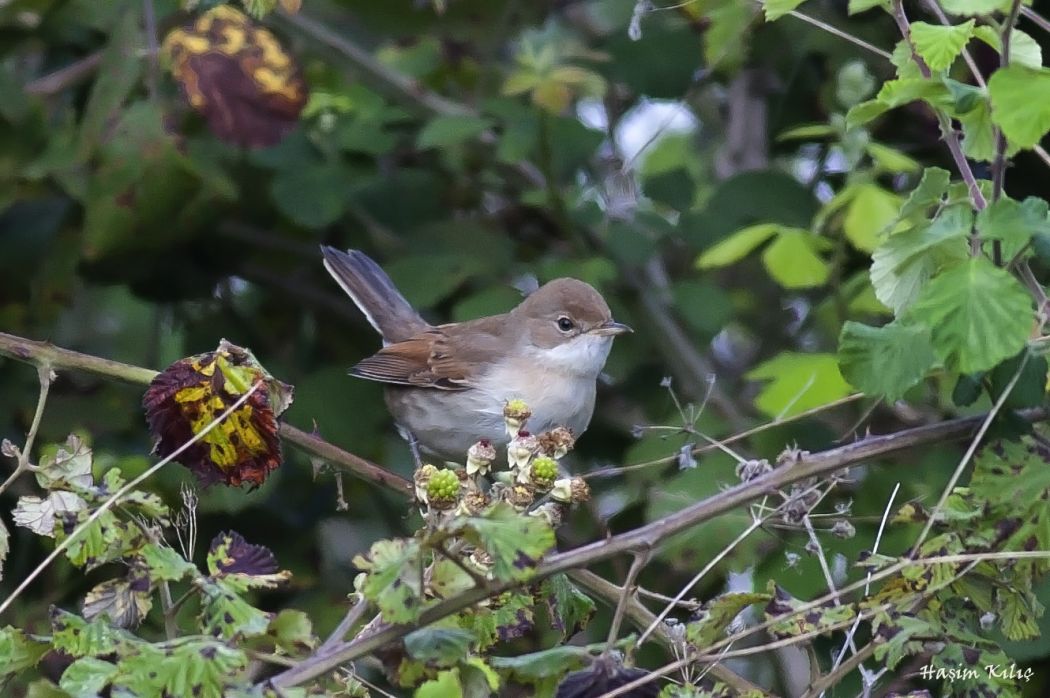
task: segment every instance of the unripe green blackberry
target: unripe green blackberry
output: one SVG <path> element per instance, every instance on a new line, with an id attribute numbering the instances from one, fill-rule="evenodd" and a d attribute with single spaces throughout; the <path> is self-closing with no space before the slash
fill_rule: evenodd
<path id="1" fill-rule="evenodd" d="M 442 469 L 432 474 L 427 485 L 427 496 L 431 505 L 442 508 L 452 505 L 457 499 L 460 489 L 460 482 L 456 473 L 449 469 Z"/>
<path id="2" fill-rule="evenodd" d="M 558 475 L 558 467 L 556 461 L 548 457 L 542 456 L 533 460 L 531 464 L 531 477 L 533 484 L 544 489 L 548 489 L 552 486 Z"/>

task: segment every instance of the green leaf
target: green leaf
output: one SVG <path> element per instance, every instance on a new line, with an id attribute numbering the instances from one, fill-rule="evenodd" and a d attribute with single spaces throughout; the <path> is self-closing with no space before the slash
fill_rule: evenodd
<path id="1" fill-rule="evenodd" d="M 552 624 L 561 634 L 564 640 L 569 638 L 587 626 L 596 609 L 595 602 L 572 583 L 566 575 L 558 574 L 545 579 L 538 592 L 545 601 Z"/>
<path id="2" fill-rule="evenodd" d="M 929 330 L 923 326 L 910 326 L 896 322 L 877 328 L 853 322 L 845 322 L 839 340 L 839 366 L 847 381 L 867 395 L 882 396 L 891 401 L 897 400 L 911 387 L 923 378 L 937 364 L 929 336 Z"/>
<path id="3" fill-rule="evenodd" d="M 66 556 L 75 566 L 83 566 L 90 570 L 123 557 L 130 553 L 138 550 L 147 541 L 138 527 L 117 518 L 111 510 L 107 510 L 77 533 L 66 550 Z M 91 510 L 84 509 L 77 512 L 75 516 L 71 514 L 64 515 L 63 524 L 55 528 L 55 539 L 59 542 L 72 535 L 92 514 Z"/>
<path id="4" fill-rule="evenodd" d="M 948 88 L 944 83 L 938 80 L 920 77 L 900 78 L 885 82 L 876 97 L 879 102 L 889 108 L 894 108 L 918 100 L 923 100 L 935 107 L 945 108 L 954 105 L 954 101 Z"/>
<path id="5" fill-rule="evenodd" d="M 500 673 L 508 675 L 511 679 L 529 684 L 548 678 L 562 676 L 567 672 L 584 666 L 591 654 L 586 648 L 570 645 L 565 645 L 550 649 L 514 657 L 489 657 L 489 664 Z"/>
<path id="6" fill-rule="evenodd" d="M 878 300 L 899 314 L 911 304 L 932 275 L 941 267 L 966 257 L 965 240 L 971 230 L 972 214 L 968 206 L 952 206 L 943 210 L 931 224 L 918 226 L 910 230 L 890 235 L 872 254 L 871 279 Z"/>
<path id="7" fill-rule="evenodd" d="M 451 147 L 472 140 L 491 128 L 493 124 L 491 120 L 483 117 L 464 115 L 437 116 L 427 123 L 417 136 L 416 146 L 420 149 Z"/>
<path id="8" fill-rule="evenodd" d="M 762 256 L 763 263 L 773 279 L 785 288 L 796 289 L 817 287 L 826 283 L 830 275 L 830 265 L 815 252 L 827 242 L 807 231 L 798 229 L 784 228 L 778 234 L 775 241 L 767 247 Z"/>
<path id="9" fill-rule="evenodd" d="M 952 15 L 967 16 L 973 16 L 990 14 L 997 11 L 1004 11 L 1009 7 L 1011 0 L 939 0 L 942 8 L 945 12 Z"/>
<path id="10" fill-rule="evenodd" d="M 751 252 L 776 234 L 781 228 L 780 224 L 766 223 L 748 227 L 737 231 L 705 251 L 696 261 L 696 266 L 700 269 L 707 269 L 727 266 L 741 260 Z"/>
<path id="11" fill-rule="evenodd" d="M 36 664 L 39 660 L 49 649 L 49 643 L 31 638 L 20 629 L 9 626 L 0 629 L 0 679 L 17 673 Z"/>
<path id="12" fill-rule="evenodd" d="M 726 630 L 735 618 L 745 609 L 757 603 L 767 603 L 773 599 L 768 593 L 731 593 L 723 594 L 709 601 L 694 615 L 695 619 L 690 621 L 686 627 L 686 639 L 700 651 L 724 637 Z"/>
<path id="13" fill-rule="evenodd" d="M 933 71 L 942 71 L 951 66 L 973 34 L 975 22 L 972 18 L 960 25 L 952 26 L 933 24 L 920 21 L 911 23 L 911 38 L 916 51 Z"/>
<path id="14" fill-rule="evenodd" d="M 986 370 L 1019 352 L 1025 345 L 1034 321 L 1031 299 L 1024 287 L 1011 275 L 982 257 L 970 259 L 939 274 L 921 292 L 909 312 L 909 316 L 931 328 L 934 351 L 947 365 L 964 373 Z"/>
<path id="15" fill-rule="evenodd" d="M 158 543 L 148 543 L 139 550 L 138 555 L 148 567 L 151 579 L 158 581 L 178 581 L 189 575 L 194 575 L 198 573 L 196 566 L 184 559 L 182 555 L 169 546 Z"/>
<path id="16" fill-rule="evenodd" d="M 189 637 L 152 645 L 141 644 L 123 655 L 118 664 L 118 674 L 113 681 L 114 695 L 148 695 L 192 696 L 202 698 L 223 698 L 229 688 L 246 682 L 247 656 L 241 651 L 214 639 Z"/>
<path id="17" fill-rule="evenodd" d="M 991 100 L 993 122 L 1000 127 L 1008 139 L 1021 148 L 1030 148 L 1037 145 L 1050 128 L 1050 71 L 1045 68 L 1035 70 L 1021 66 L 1011 65 L 995 71 L 988 82 L 988 89 Z"/>
<path id="18" fill-rule="evenodd" d="M 415 540 L 392 539 L 378 541 L 371 546 L 368 556 L 356 556 L 353 564 L 367 572 L 358 590 L 378 606 L 385 620 L 396 623 L 413 621 L 422 610 L 422 565 L 419 542 Z"/>
<path id="19" fill-rule="evenodd" d="M 850 387 L 841 376 L 835 355 L 829 354 L 807 354 L 784 352 L 752 369 L 747 375 L 748 380 L 769 380 L 755 399 L 755 406 L 766 415 L 776 418 L 786 417 L 832 402 L 849 394 Z"/>
<path id="20" fill-rule="evenodd" d="M 463 519 L 459 523 L 462 535 L 484 549 L 492 559 L 492 572 L 497 580 L 522 580 L 530 577 L 539 561 L 555 544 L 554 530 L 543 519 L 518 513 L 508 503 L 500 502 L 480 516 Z"/>
<path id="21" fill-rule="evenodd" d="M 431 626 L 411 632 L 404 637 L 405 649 L 412 658 L 430 664 L 438 666 L 450 666 L 455 664 L 468 654 L 471 646 L 477 640 L 472 632 L 458 628 Z"/>
<path id="22" fill-rule="evenodd" d="M 93 698 L 101 693 L 117 673 L 118 669 L 115 664 L 92 657 L 82 657 L 67 667 L 60 677 L 60 687 L 72 696 L 77 697 Z"/>
<path id="23" fill-rule="evenodd" d="M 140 12 L 138 6 L 126 8 L 121 14 L 119 22 L 110 33 L 108 42 L 103 50 L 99 66 L 98 78 L 94 82 L 80 122 L 79 147 L 81 156 L 85 157 L 103 141 L 106 132 L 125 101 L 138 83 L 143 66 L 141 61 L 131 59 L 141 48 Z"/>
<path id="24" fill-rule="evenodd" d="M 118 647 L 122 648 L 139 642 L 134 636 L 113 626 L 103 617 L 89 622 L 74 614 L 53 607 L 51 612 L 52 640 L 53 648 L 64 652 L 74 657 L 107 655 L 116 651 Z"/>
<path id="25" fill-rule="evenodd" d="M 197 579 L 196 585 L 200 592 L 200 609 L 199 620 L 201 627 L 206 633 L 229 640 L 241 638 L 258 636 L 266 633 L 271 621 L 271 615 L 252 606 L 222 581 L 217 581 L 210 578 Z"/>
<path id="26" fill-rule="evenodd" d="M 976 223 L 978 232 L 983 240 L 999 240 L 1003 242 L 1005 256 L 1009 259 L 1019 250 L 1030 242 L 1033 236 L 1050 234 L 1050 218 L 1048 218 L 1048 205 L 1045 200 L 1031 196 L 1020 203 L 1005 196 L 990 204 L 977 214 Z"/>
<path id="27" fill-rule="evenodd" d="M 806 124 L 788 129 L 780 133 L 776 139 L 779 142 L 791 140 L 809 140 L 825 138 L 835 136 L 837 132 L 834 127 L 828 124 L 817 123 L 815 124 Z"/>
<path id="28" fill-rule="evenodd" d="M 890 0 L 849 0 L 848 5 L 848 14 L 853 15 L 876 7 L 880 7 L 888 12 L 890 9 Z"/>
<path id="29" fill-rule="evenodd" d="M 415 698 L 462 698 L 463 694 L 458 667 L 438 674 L 437 678 L 428 681 L 420 685 L 413 694 Z"/>
<path id="30" fill-rule="evenodd" d="M 870 253 L 874 251 L 878 245 L 881 233 L 897 219 L 901 204 L 900 197 L 873 183 L 859 185 L 848 206 L 843 223 L 843 227 L 846 237 L 857 250 Z"/>
<path id="31" fill-rule="evenodd" d="M 950 174 L 947 170 L 937 167 L 931 167 L 925 169 L 918 185 L 910 193 L 900 209 L 899 216 L 902 220 L 916 213 L 923 214 L 935 204 L 939 205 L 948 189 L 950 181 Z"/>
<path id="32" fill-rule="evenodd" d="M 991 106 L 986 99 L 979 100 L 974 108 L 958 117 L 963 129 L 962 147 L 965 155 L 972 159 L 987 162 L 993 161 L 996 156 L 996 131 L 992 121 Z"/>
<path id="33" fill-rule="evenodd" d="M 918 161 L 893 148 L 874 142 L 869 142 L 866 147 L 868 154 L 879 168 L 890 173 L 907 173 L 918 172 L 922 167 Z"/>
<path id="34" fill-rule="evenodd" d="M 314 635 L 311 619 L 303 612 L 298 610 L 286 608 L 277 613 L 270 622 L 267 631 L 267 635 L 273 638 L 276 646 L 287 652 L 305 654 L 316 647 L 319 639 Z"/>
<path id="35" fill-rule="evenodd" d="M 876 98 L 876 99 L 864 101 L 850 108 L 847 113 L 845 122 L 848 129 L 853 129 L 867 124 L 890 109 L 890 106 Z"/>
<path id="36" fill-rule="evenodd" d="M 347 209 L 354 180 L 348 168 L 340 163 L 313 163 L 300 167 L 279 170 L 271 182 L 270 193 L 274 203 L 280 211 L 292 221 L 306 228 L 319 229 L 330 225 L 339 219 Z"/>
<path id="37" fill-rule="evenodd" d="M 991 398 L 997 401 L 1013 379 L 1016 372 L 1020 369 L 1021 373 L 1016 383 L 1003 404 L 1006 409 L 1022 409 L 1039 407 L 1046 401 L 1048 364 L 1045 356 L 1029 353 L 1022 367 L 1021 361 L 1026 352 L 1022 353 L 997 365 L 988 375 Z"/>
<path id="38" fill-rule="evenodd" d="M 802 4 L 806 0 L 763 0 L 762 4 L 765 12 L 766 21 L 770 22 L 780 18 L 788 14 Z"/>
<path id="39" fill-rule="evenodd" d="M 1023 66 L 1038 70 L 1043 66 L 1042 51 L 1040 45 L 1030 35 L 1019 29 L 1015 28 L 1011 31 L 1010 44 L 1010 64 Z M 999 32 L 990 26 L 983 25 L 976 28 L 974 33 L 975 37 L 983 41 L 1001 54 L 1002 48 L 1002 41 Z"/>

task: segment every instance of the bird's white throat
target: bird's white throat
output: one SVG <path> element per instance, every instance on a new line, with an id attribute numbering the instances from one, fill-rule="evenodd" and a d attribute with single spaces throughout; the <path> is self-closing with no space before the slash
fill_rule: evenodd
<path id="1" fill-rule="evenodd" d="M 602 336 L 590 334 L 581 334 L 564 343 L 552 348 L 532 348 L 532 357 L 540 366 L 563 374 L 596 378 L 603 368 L 611 349 L 613 338 L 609 336 Z"/>

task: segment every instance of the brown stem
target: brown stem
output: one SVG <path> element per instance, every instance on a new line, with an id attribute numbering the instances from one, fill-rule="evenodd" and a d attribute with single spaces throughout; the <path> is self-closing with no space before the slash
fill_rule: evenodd
<path id="1" fill-rule="evenodd" d="M 993 187 L 992 200 L 997 201 L 1001 196 L 1003 192 L 1007 162 L 1006 154 L 1007 146 L 1007 140 L 1001 129 L 997 129 L 996 140 L 996 151 L 992 166 L 992 175 Z M 1001 38 L 1000 69 L 1009 66 L 1009 55 L 1011 43 L 1012 31 L 1017 21 L 1021 3 L 1021 0 L 1013 0 L 1008 14 L 1003 25 Z M 1001 243 L 997 242 L 997 248 L 1001 248 Z M 996 262 L 1001 264 L 1001 260 Z"/>
<path id="2" fill-rule="evenodd" d="M 157 371 L 105 359 L 57 347 L 48 342 L 35 341 L 0 332 L 0 356 L 5 356 L 38 366 L 48 365 L 58 369 L 68 369 L 84 371 L 135 384 L 148 384 L 157 375 Z M 300 447 L 306 451 L 322 458 L 345 471 L 398 492 L 407 498 L 413 495 L 413 486 L 408 480 L 374 463 L 342 449 L 313 434 L 307 433 L 283 422 L 278 429 L 281 438 Z"/>

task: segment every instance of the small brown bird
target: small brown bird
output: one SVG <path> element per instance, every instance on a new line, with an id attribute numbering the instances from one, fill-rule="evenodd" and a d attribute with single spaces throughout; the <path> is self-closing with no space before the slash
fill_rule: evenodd
<path id="1" fill-rule="evenodd" d="M 462 461 L 471 445 L 483 438 L 499 448 L 509 442 L 502 411 L 509 400 L 521 399 L 533 410 L 527 427 L 534 434 L 564 425 L 578 437 L 588 427 L 594 408 L 597 379 L 605 363 L 614 337 L 632 330 L 613 320 L 605 299 L 591 286 L 573 278 L 560 278 L 541 286 L 508 313 L 462 322 L 433 326 L 424 321 L 397 289 L 386 273 L 369 257 L 356 249 L 343 252 L 327 246 L 322 247 L 325 267 L 382 336 L 384 347 L 349 370 L 352 375 L 386 384 L 386 403 L 410 445 L 449 461 Z"/>

